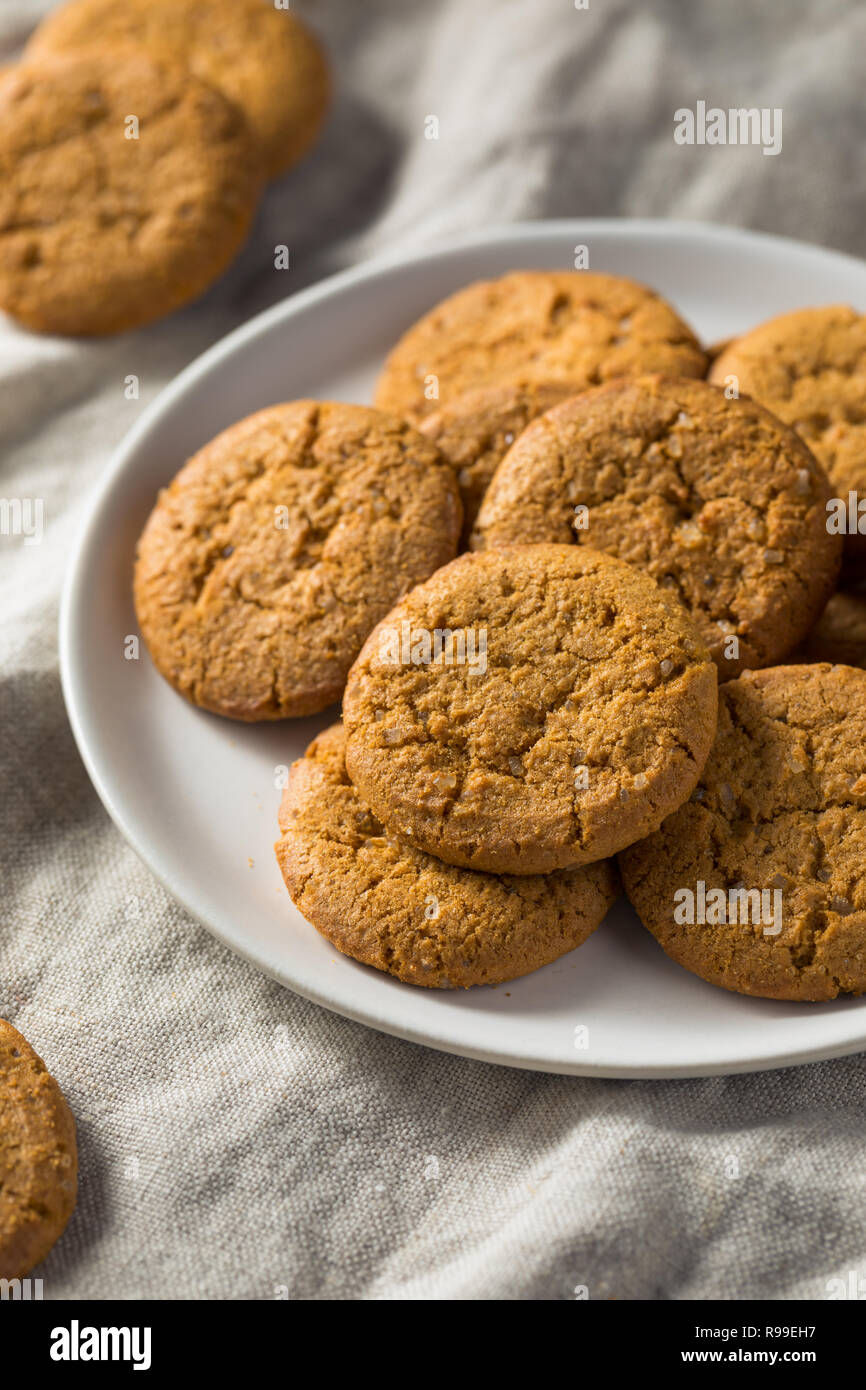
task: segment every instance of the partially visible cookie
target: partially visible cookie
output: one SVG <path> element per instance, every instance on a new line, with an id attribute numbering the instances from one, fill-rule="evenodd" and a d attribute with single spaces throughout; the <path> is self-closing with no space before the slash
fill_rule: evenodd
<path id="1" fill-rule="evenodd" d="M 343 726 L 336 724 L 318 736 L 292 768 L 280 809 L 281 837 L 274 848 L 291 898 L 307 918 L 341 952 L 411 984 L 437 988 L 459 988 L 503 982 L 531 972 L 581 945 L 600 923 L 617 895 L 617 876 L 611 860 L 541 876 L 503 877 L 457 868 L 412 847 L 386 830 L 364 803 L 345 771 Z"/>
<path id="2" fill-rule="evenodd" d="M 160 495 L 138 545 L 134 585 L 136 610 L 143 635 L 159 672 L 189 700 L 213 712 L 248 721 L 312 714 L 340 698 L 349 669 L 371 629 L 405 592 L 455 555 L 462 511 L 453 471 L 432 443 L 404 421 L 362 406 L 302 401 L 267 408 L 229 428 L 201 449 Z"/>
<path id="3" fill-rule="evenodd" d="M 77 1152 L 74 1120 L 58 1086 L 26 1039 L 5 1020 L 0 1019 L 0 1280 L 21 1279 L 46 1256 L 67 1225 L 75 1205 L 77 1189 Z"/>
<path id="4" fill-rule="evenodd" d="M 455 469 L 464 512 L 462 544 L 468 545 L 470 534 L 485 492 L 500 462 L 516 439 L 533 419 L 574 392 L 567 383 L 541 383 L 536 384 L 483 387 L 458 396 L 421 422 L 420 430 L 433 440 Z"/>
<path id="5" fill-rule="evenodd" d="M 153 59 L 186 68 L 222 92 L 243 112 L 256 143 L 260 163 L 270 178 L 278 176 L 301 158 L 317 136 L 330 102 L 330 80 L 324 53 L 317 39 L 295 14 L 266 0 L 114 0 L 70 0 L 51 13 L 36 30 L 26 50 L 28 56 L 86 50 L 96 43 L 119 50 L 129 46 Z"/>
<path id="6" fill-rule="evenodd" d="M 652 836 L 619 855 L 626 890 L 642 921 L 674 960 L 710 983 L 745 994 L 792 1000 L 825 1000 L 866 991 L 866 671 L 822 664 L 753 671 L 721 687 L 718 735 L 696 791 Z"/>
<path id="7" fill-rule="evenodd" d="M 344 700 L 348 773 L 379 820 L 420 849 L 458 866 L 506 874 L 536 874 L 600 860 L 646 834 L 691 793 L 715 732 L 717 678 L 714 666 L 680 603 L 637 571 L 606 555 L 581 547 L 538 545 L 464 554 L 408 594 L 369 637 L 350 675 Z"/>
<path id="8" fill-rule="evenodd" d="M 799 433 L 826 470 L 836 495 L 847 502 L 849 492 L 856 492 L 860 500 L 866 500 L 866 317 L 847 306 L 837 305 L 803 309 L 769 320 L 733 342 L 714 362 L 708 379 L 719 383 L 736 376 L 740 391 L 759 401 Z M 859 531 L 846 535 L 846 550 L 861 560 L 866 560 L 866 515 L 862 535 Z"/>
<path id="9" fill-rule="evenodd" d="M 722 679 L 781 660 L 809 632 L 833 589 L 841 561 L 842 539 L 827 533 L 825 505 L 831 490 L 824 474 L 800 438 L 756 402 L 726 398 L 724 391 L 700 381 L 650 377 L 616 382 L 569 399 L 535 420 L 512 446 L 493 478 L 478 516 L 472 542 L 475 548 L 539 542 L 573 543 L 603 550 L 641 569 L 683 601 L 718 664 Z"/>
<path id="10" fill-rule="evenodd" d="M 104 334 L 134 328 L 175 310 L 199 295 L 226 269 L 247 236 L 261 190 L 263 174 L 242 114 L 219 92 L 180 68 L 163 67 L 143 56 L 97 51 L 73 56 L 42 56 L 11 69 L 0 77 L 0 307 L 30 329 L 61 334 Z"/>
<path id="11" fill-rule="evenodd" d="M 376 405 L 416 419 L 448 405 L 461 393 L 479 387 L 563 382 L 576 391 L 618 377 L 653 371 L 700 378 L 706 370 L 706 357 L 690 329 L 661 297 L 649 289 L 621 277 L 586 272 L 516 271 L 495 280 L 474 283 L 441 302 L 407 331 L 388 357 L 376 387 Z"/>
<path id="12" fill-rule="evenodd" d="M 807 664 L 821 662 L 852 666 L 866 669 L 866 589 L 858 591 L 838 591 L 832 596 L 814 628 L 790 659 L 793 664 Z"/>

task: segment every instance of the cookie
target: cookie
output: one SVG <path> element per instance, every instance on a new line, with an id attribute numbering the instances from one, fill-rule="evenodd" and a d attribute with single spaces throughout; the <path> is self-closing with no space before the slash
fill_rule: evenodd
<path id="1" fill-rule="evenodd" d="M 671 958 L 710 983 L 745 994 L 791 1000 L 825 1000 L 866 991 L 866 671 L 826 664 L 750 672 L 721 688 L 718 734 L 698 790 L 654 835 L 619 856 L 626 891 L 643 922 Z"/>
<path id="2" fill-rule="evenodd" d="M 677 599 L 622 562 L 585 548 L 545 545 L 464 554 L 407 595 L 369 637 L 350 675 L 344 699 L 347 771 L 377 818 L 416 847 L 461 867 L 508 874 L 536 874 L 597 861 L 643 836 L 688 796 L 697 780 L 715 731 L 717 672 Z"/>
<path id="3" fill-rule="evenodd" d="M 825 506 L 830 490 L 826 477 L 800 438 L 760 406 L 748 400 L 728 400 L 722 391 L 703 382 L 657 376 L 613 383 L 562 402 L 530 425 L 505 456 L 484 498 L 471 543 L 476 548 L 535 542 L 577 543 L 608 552 L 643 570 L 683 601 L 718 665 L 722 679 L 781 660 L 809 632 L 833 589 L 841 562 L 842 541 L 825 530 Z"/>
<path id="4" fill-rule="evenodd" d="M 21 1279 L 46 1256 L 67 1225 L 75 1205 L 77 1189 L 77 1152 L 74 1120 L 58 1086 L 28 1042 L 10 1023 L 0 1019 L 0 1280 Z"/>
<path id="5" fill-rule="evenodd" d="M 44 57 L 10 70 L 0 80 L 0 307 L 30 329 L 61 334 L 99 335 L 137 327 L 172 311 L 198 296 L 224 271 L 245 240 L 263 183 L 255 151 L 241 114 L 219 92 L 180 69 L 160 67 L 145 57 L 94 53 L 66 57 Z"/>
<path id="6" fill-rule="evenodd" d="M 754 397 L 799 433 L 828 473 L 835 495 L 847 502 L 850 491 L 866 501 L 866 317 L 845 306 L 835 305 L 799 310 L 766 322 L 732 343 L 711 366 L 710 380 L 719 383 L 736 376 L 740 392 Z M 866 561 L 866 516 L 862 517 L 863 533 L 848 530 L 845 549 L 859 561 Z"/>
<path id="7" fill-rule="evenodd" d="M 515 440 L 533 419 L 574 392 L 566 383 L 542 383 L 536 385 L 484 387 L 458 396 L 421 422 L 420 431 L 433 440 L 455 469 L 464 512 L 462 543 L 468 545 L 471 531 L 485 492 L 500 462 Z"/>
<path id="8" fill-rule="evenodd" d="M 134 578 L 135 604 L 141 630 L 158 671 L 187 699 L 213 712 L 248 721 L 312 714 L 339 699 L 350 667 L 371 629 L 406 591 L 454 556 L 461 527 L 461 509 L 454 473 L 431 442 L 405 422 L 364 406 L 300 401 L 267 408 L 224 431 L 191 458 L 160 497 L 139 541 Z"/>
<path id="9" fill-rule="evenodd" d="M 791 658 L 792 664 L 827 662 L 866 669 L 866 589 L 858 591 L 838 591 L 832 596 L 813 630 Z"/>
<path id="10" fill-rule="evenodd" d="M 408 983 L 433 988 L 459 988 L 504 982 L 532 972 L 580 946 L 601 922 L 619 891 L 612 860 L 544 875 L 500 876 L 454 867 L 416 849 L 387 831 L 362 800 L 345 771 L 345 734 L 340 724 L 323 732 L 292 767 L 280 810 L 280 838 L 274 849 L 291 898 L 316 929 L 342 953 Z"/>
<path id="11" fill-rule="evenodd" d="M 475 283 L 444 300 L 407 331 L 389 355 L 376 388 L 376 405 L 414 419 L 441 409 L 465 391 L 479 387 L 564 382 L 577 391 L 613 378 L 651 371 L 701 378 L 706 370 L 706 357 L 690 330 L 667 303 L 651 290 L 621 277 L 585 272 L 516 271 L 496 280 Z"/>
<path id="12" fill-rule="evenodd" d="M 86 50 L 97 42 L 118 51 L 128 46 L 158 61 L 183 66 L 220 91 L 242 111 L 255 141 L 260 163 L 270 178 L 276 177 L 299 160 L 318 136 L 330 101 L 330 80 L 325 56 L 317 39 L 295 15 L 264 0 L 100 0 L 73 0 L 54 11 L 37 29 L 26 50 L 32 56 Z"/>

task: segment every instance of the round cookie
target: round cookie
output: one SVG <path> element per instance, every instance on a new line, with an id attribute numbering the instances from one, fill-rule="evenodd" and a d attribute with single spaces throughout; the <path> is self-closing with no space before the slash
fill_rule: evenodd
<path id="1" fill-rule="evenodd" d="M 128 46 L 158 61 L 183 66 L 223 93 L 243 114 L 257 145 L 259 161 L 269 177 L 274 178 L 299 160 L 318 136 L 330 101 L 330 80 L 326 61 L 319 41 L 295 15 L 264 0 L 102 0 L 71 0 L 49 15 L 37 29 L 27 48 L 27 56 L 85 50 L 97 42 L 115 50 Z"/>
<path id="2" fill-rule="evenodd" d="M 825 1000 L 866 991 L 866 671 L 825 664 L 753 671 L 721 687 L 718 735 L 698 788 L 656 833 L 619 856 L 626 891 L 643 922 L 673 959 L 710 983 L 745 994 L 792 1000 Z"/>
<path id="3" fill-rule="evenodd" d="M 91 335 L 129 330 L 168 313 L 198 296 L 224 271 L 245 240 L 263 183 L 254 147 L 241 114 L 220 93 L 180 69 L 160 67 L 145 57 L 96 52 L 68 57 L 44 57 L 10 70 L 0 78 L 0 307 L 30 329 L 55 333 Z M 138 122 L 138 138 L 127 138 L 132 115 Z"/>
<path id="4" fill-rule="evenodd" d="M 713 363 L 708 379 L 720 383 L 735 375 L 741 392 L 754 397 L 800 434 L 827 472 L 835 495 L 847 501 L 849 492 L 857 492 L 860 499 L 866 499 L 866 317 L 846 306 L 836 305 L 797 310 L 764 323 L 731 344 Z M 846 535 L 846 551 L 859 560 L 866 560 L 866 518 L 862 518 L 865 532 Z"/>
<path id="5" fill-rule="evenodd" d="M 438 410 L 467 390 L 481 387 L 564 382 L 575 392 L 617 377 L 652 371 L 697 377 L 705 375 L 706 358 L 693 334 L 671 307 L 653 291 L 621 277 L 585 272 L 515 271 L 496 280 L 474 283 L 441 302 L 407 331 L 388 357 L 376 388 L 376 405 L 414 419 Z"/>
<path id="6" fill-rule="evenodd" d="M 213 712 L 248 721 L 312 714 L 339 699 L 350 667 L 371 629 L 406 591 L 455 555 L 462 511 L 453 472 L 431 442 L 404 421 L 362 406 L 302 401 L 267 408 L 224 431 L 190 459 L 160 497 L 139 541 L 134 584 L 136 611 L 145 641 L 160 673 L 189 700 Z"/>
<path id="7" fill-rule="evenodd" d="M 535 874 L 600 860 L 646 834 L 691 793 L 715 732 L 717 671 L 681 605 L 637 571 L 606 555 L 577 547 L 542 545 L 464 554 L 407 595 L 369 637 L 349 677 L 344 700 L 348 772 L 377 818 L 416 847 L 454 864 L 495 873 Z"/>
<path id="8" fill-rule="evenodd" d="M 291 898 L 312 924 L 341 952 L 411 984 L 437 988 L 457 988 L 500 983 L 530 973 L 582 944 L 601 922 L 617 895 L 617 876 L 611 860 L 545 875 L 503 877 L 457 868 L 412 847 L 389 833 L 367 808 L 345 772 L 345 735 L 341 724 L 322 732 L 292 768 L 280 809 L 281 837 L 274 848 Z"/>
<path id="9" fill-rule="evenodd" d="M 77 1152 L 74 1120 L 55 1080 L 25 1038 L 5 1020 L 0 1019 L 0 1280 L 21 1279 L 46 1256 L 66 1226 L 75 1205 L 77 1189 Z"/>
<path id="10" fill-rule="evenodd" d="M 692 380 L 650 377 L 612 383 L 568 400 L 537 419 L 512 446 L 495 475 L 478 516 L 471 544 L 477 548 L 536 542 L 572 542 L 600 549 L 636 566 L 679 597 L 693 617 L 725 680 L 747 669 L 776 663 L 795 647 L 816 620 L 834 587 L 841 559 L 841 540 L 825 530 L 825 504 L 830 490 L 825 475 L 800 439 L 759 405 L 747 400 L 728 400 L 720 389 Z"/>
<path id="11" fill-rule="evenodd" d="M 535 384 L 485 387 L 458 396 L 422 421 L 419 427 L 435 443 L 455 469 L 464 512 L 462 544 L 468 546 L 471 531 L 485 492 L 500 462 L 515 440 L 533 419 L 574 392 L 567 383 L 542 383 Z"/>
<path id="12" fill-rule="evenodd" d="M 866 669 L 866 589 L 859 591 L 838 591 L 832 596 L 814 628 L 791 658 L 792 664 L 806 664 L 827 662 Z"/>

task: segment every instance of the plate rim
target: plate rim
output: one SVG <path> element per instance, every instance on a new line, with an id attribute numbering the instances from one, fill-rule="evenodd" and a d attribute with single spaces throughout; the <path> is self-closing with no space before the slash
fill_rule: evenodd
<path id="1" fill-rule="evenodd" d="M 190 916 L 226 947 L 285 988 L 332 1012 L 375 1030 L 432 1049 L 486 1063 L 551 1074 L 639 1080 L 685 1079 L 783 1069 L 854 1054 L 866 1049 L 866 1032 L 842 1041 L 731 1061 L 635 1064 L 593 1064 L 590 1060 L 557 1061 L 524 1052 L 506 1055 L 383 1018 L 373 1007 L 354 1007 L 305 983 L 301 984 L 245 946 L 242 940 L 208 919 L 138 839 L 95 760 L 84 728 L 83 697 L 76 675 L 75 627 L 86 559 L 103 512 L 138 445 L 187 390 L 213 368 L 280 323 L 344 290 L 413 264 L 420 267 L 462 252 L 531 240 L 554 242 L 563 237 L 662 234 L 671 240 L 702 240 L 782 249 L 817 255 L 863 274 L 866 263 L 854 255 L 787 236 L 697 220 L 625 217 L 541 219 L 502 224 L 407 248 L 398 246 L 300 289 L 242 323 L 200 353 L 159 391 L 115 446 L 84 504 L 84 516 L 70 548 L 60 595 L 58 637 L 61 690 L 76 746 L 95 790 L 116 828 L 146 867 Z"/>

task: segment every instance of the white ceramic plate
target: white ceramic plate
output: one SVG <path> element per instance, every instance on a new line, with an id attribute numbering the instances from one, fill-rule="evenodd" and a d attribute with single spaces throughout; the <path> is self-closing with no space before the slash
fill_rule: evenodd
<path id="1" fill-rule="evenodd" d="M 143 649 L 139 662 L 123 659 L 124 636 L 137 631 L 130 593 L 133 545 L 158 492 L 191 452 L 231 422 L 261 407 L 300 396 L 366 402 L 384 353 L 406 327 L 439 299 L 474 280 L 519 268 L 572 268 L 575 245 L 588 245 L 590 268 L 628 275 L 662 291 L 708 343 L 725 338 L 779 312 L 821 302 L 848 302 L 866 310 L 866 263 L 832 252 L 774 237 L 678 222 L 588 220 L 516 225 L 344 273 L 290 298 L 233 333 L 188 367 L 143 414 L 110 463 L 81 535 L 68 574 L 61 612 L 61 661 L 66 702 L 78 745 L 100 797 L 121 831 L 164 884 L 216 936 L 281 982 L 323 1006 L 387 1032 L 471 1057 L 541 1070 L 623 1077 L 669 1077 L 745 1071 L 825 1058 L 866 1048 L 866 1000 L 809 1005 L 746 999 L 709 986 L 668 960 L 623 900 L 584 947 L 528 977 L 499 987 L 447 993 L 415 989 L 341 956 L 308 925 L 286 896 L 273 854 L 278 799 L 274 769 L 300 755 L 312 736 L 336 714 L 257 727 L 238 724 L 193 709 L 158 677 Z"/>

